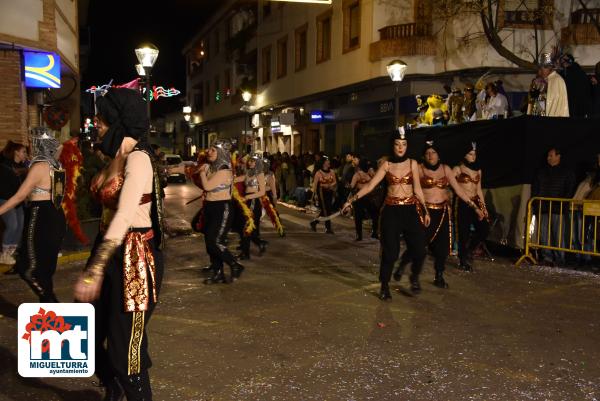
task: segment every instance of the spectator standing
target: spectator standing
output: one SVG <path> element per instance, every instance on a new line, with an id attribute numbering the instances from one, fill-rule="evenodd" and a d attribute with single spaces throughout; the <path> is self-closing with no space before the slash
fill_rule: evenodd
<path id="1" fill-rule="evenodd" d="M 559 148 L 555 147 L 549 150 L 547 154 L 547 164 L 539 170 L 533 182 L 532 189 L 532 197 L 563 198 L 571 198 L 574 193 L 576 181 L 574 171 L 561 163 L 561 152 Z M 549 202 L 542 202 L 541 214 L 540 218 L 541 244 L 562 247 L 565 245 L 565 236 L 568 231 L 566 225 L 569 220 L 567 215 L 568 211 L 567 205 L 561 205 L 554 201 L 550 211 Z M 558 263 L 556 264 L 565 265 L 565 254 L 561 251 L 552 251 L 543 249 L 541 253 L 544 261 L 549 264 Z M 550 219 L 551 238 L 548 240 L 548 225 Z M 560 217 L 562 208 L 562 221 Z M 561 243 L 557 240 L 561 237 Z M 562 225 L 562 232 L 559 231 Z"/>
<path id="2" fill-rule="evenodd" d="M 582 204 L 574 206 L 574 215 L 573 224 L 574 222 L 573 234 L 572 249 L 589 251 L 593 251 L 593 225 L 595 220 L 593 216 L 584 216 L 582 210 Z M 595 167 L 578 186 L 573 197 L 574 200 L 600 200 L 600 152 L 595 162 Z M 591 261 L 591 255 L 576 254 L 576 258 L 580 266 L 587 264 Z"/>
<path id="3" fill-rule="evenodd" d="M 587 75 L 578 63 L 575 61 L 573 55 L 566 54 L 561 57 L 560 62 L 562 69 L 562 76 L 566 85 L 568 101 L 569 116 L 574 117 L 588 117 L 591 115 L 592 91 L 591 83 Z"/>
<path id="4" fill-rule="evenodd" d="M 486 86 L 486 101 L 482 108 L 483 119 L 491 119 L 504 118 L 508 116 L 508 103 L 507 98 L 503 94 L 498 92 L 497 86 L 493 83 L 488 83 Z"/>
<path id="5" fill-rule="evenodd" d="M 591 79 L 592 103 L 591 117 L 600 117 L 600 61 L 595 66 L 595 72 Z"/>
<path id="6" fill-rule="evenodd" d="M 0 205 L 4 204 L 9 199 L 16 194 L 23 180 L 26 171 L 24 163 L 27 157 L 27 150 L 25 146 L 21 144 L 9 141 L 2 152 L 0 163 Z M 0 255 L 0 264 L 14 265 L 16 261 L 13 256 L 21 239 L 24 221 L 24 211 L 21 203 L 1 216 L 4 223 L 5 229 L 2 240 L 2 252 Z"/>
<path id="7" fill-rule="evenodd" d="M 569 117 L 569 105 L 568 101 L 567 88 L 564 80 L 555 70 L 550 53 L 543 53 L 539 75 L 547 81 L 547 87 L 546 110 L 545 115 L 549 117 Z"/>

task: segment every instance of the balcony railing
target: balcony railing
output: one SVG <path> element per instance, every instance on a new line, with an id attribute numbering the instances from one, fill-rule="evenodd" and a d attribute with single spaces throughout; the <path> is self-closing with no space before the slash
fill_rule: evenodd
<path id="1" fill-rule="evenodd" d="M 600 21 L 600 8 L 594 8 L 590 9 L 586 12 L 582 9 L 577 10 L 571 14 L 571 24 L 590 24 L 594 21 Z"/>
<path id="2" fill-rule="evenodd" d="M 406 24 L 402 24 L 389 26 L 379 29 L 380 35 L 380 40 L 400 39 L 401 38 L 416 37 L 431 36 L 432 28 L 431 24 L 421 23 L 408 23 Z"/>
<path id="3" fill-rule="evenodd" d="M 435 37 L 432 33 L 432 25 L 428 23 L 409 23 L 387 26 L 379 29 L 380 35 L 380 40 L 370 44 L 370 61 L 375 62 L 387 57 L 408 56 L 435 56 L 437 46 Z"/>
<path id="4" fill-rule="evenodd" d="M 520 10 L 516 11 L 504 11 L 504 18 L 505 23 L 512 24 L 516 24 L 531 25 L 535 24 L 538 25 L 542 25 L 544 21 L 539 10 L 533 10 L 529 11 L 525 10 Z"/>
<path id="5" fill-rule="evenodd" d="M 576 11 L 571 14 L 571 24 L 568 26 L 562 29 L 561 40 L 561 45 L 595 45 L 600 44 L 600 35 L 593 20 L 600 21 L 600 9 L 595 8 L 593 9 L 588 9 L 588 13 L 581 9 Z"/>

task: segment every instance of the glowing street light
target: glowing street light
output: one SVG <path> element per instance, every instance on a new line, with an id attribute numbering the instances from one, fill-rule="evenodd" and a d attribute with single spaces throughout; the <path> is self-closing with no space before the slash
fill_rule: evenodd
<path id="1" fill-rule="evenodd" d="M 242 97 L 245 102 L 249 102 L 251 100 L 252 96 L 252 95 L 249 91 L 245 91 L 242 93 Z"/>
<path id="2" fill-rule="evenodd" d="M 386 68 L 391 80 L 395 83 L 395 128 L 397 128 L 399 124 L 399 86 L 405 75 L 407 68 L 407 64 L 401 60 L 395 59 L 388 64 Z"/>
<path id="3" fill-rule="evenodd" d="M 144 44 L 135 49 L 135 53 L 139 63 L 135 66 L 139 76 L 145 77 L 146 90 L 147 114 L 148 119 L 150 122 L 151 116 L 150 102 L 151 100 L 151 70 L 157 59 L 160 51 L 154 45 L 147 43 L 149 44 Z"/>

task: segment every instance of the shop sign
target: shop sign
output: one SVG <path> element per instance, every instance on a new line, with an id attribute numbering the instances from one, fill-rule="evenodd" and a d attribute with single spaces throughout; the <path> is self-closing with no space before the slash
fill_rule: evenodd
<path id="1" fill-rule="evenodd" d="M 60 60 L 60 56 L 55 53 L 23 51 L 24 63 L 25 86 L 29 88 L 61 88 Z"/>

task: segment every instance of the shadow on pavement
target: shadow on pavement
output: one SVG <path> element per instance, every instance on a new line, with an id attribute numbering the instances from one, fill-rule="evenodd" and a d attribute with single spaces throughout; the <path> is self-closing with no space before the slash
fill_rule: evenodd
<path id="1" fill-rule="evenodd" d="M 16 320 L 18 317 L 18 306 L 13 304 L 7 300 L 1 295 L 0 296 L 0 315 Z"/>
<path id="2" fill-rule="evenodd" d="M 35 399 L 70 401 L 100 401 L 102 398 L 100 392 L 92 390 L 67 390 L 47 383 L 37 378 L 22 378 L 17 372 L 17 357 L 4 347 L 0 347 L 0 378 L 1 385 L 0 394 L 6 396 L 15 401 L 31 401 L 32 399 L 30 392 L 35 389 L 44 391 L 44 397 L 40 397 L 40 393 L 36 392 Z"/>

